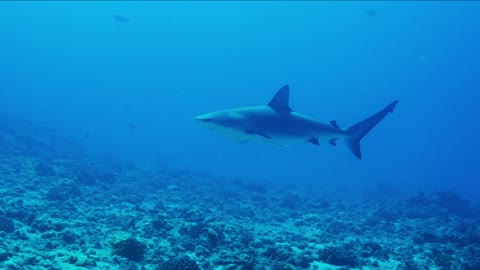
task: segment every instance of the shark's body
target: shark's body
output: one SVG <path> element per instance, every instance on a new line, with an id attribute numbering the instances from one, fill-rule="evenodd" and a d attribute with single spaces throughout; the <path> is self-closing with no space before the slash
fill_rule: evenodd
<path id="1" fill-rule="evenodd" d="M 307 142 L 318 145 L 321 140 L 328 141 L 331 145 L 336 145 L 335 141 L 340 138 L 344 138 L 349 148 L 357 158 L 361 159 L 360 140 L 390 112 L 392 112 L 398 101 L 394 101 L 382 110 L 370 117 L 356 124 L 345 130 L 340 128 L 334 120 L 329 123 L 322 123 L 306 116 L 292 111 L 289 106 L 289 86 L 282 87 L 267 105 L 229 109 L 205 114 L 196 117 L 195 120 L 205 124 L 211 128 L 236 138 L 241 142 L 247 142 L 253 140 L 259 140 L 282 145 L 299 142 Z"/>

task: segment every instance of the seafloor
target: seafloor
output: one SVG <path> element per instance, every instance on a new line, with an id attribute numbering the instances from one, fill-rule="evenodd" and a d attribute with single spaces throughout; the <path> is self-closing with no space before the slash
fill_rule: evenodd
<path id="1" fill-rule="evenodd" d="M 470 270 L 480 269 L 480 214 L 470 203 L 453 192 L 442 192 L 401 195 L 388 188 L 367 192 L 354 198 L 345 192 L 320 192 L 305 186 L 283 185 L 261 181 L 223 178 L 185 170 L 148 169 L 135 166 L 119 166 L 90 159 L 73 144 L 55 136 L 50 132 L 15 122 L 0 125 L 0 269 L 154 269 L 158 270 L 219 269 L 239 270 L 256 269 L 462 269 Z"/>

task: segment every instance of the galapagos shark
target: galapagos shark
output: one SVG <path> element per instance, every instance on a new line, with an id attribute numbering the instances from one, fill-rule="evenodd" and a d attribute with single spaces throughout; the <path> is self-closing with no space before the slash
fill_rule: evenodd
<path id="1" fill-rule="evenodd" d="M 373 115 L 345 129 L 340 128 L 335 120 L 328 123 L 323 123 L 309 117 L 293 111 L 290 107 L 289 102 L 289 86 L 285 84 L 276 94 L 267 105 L 235 108 L 212 112 L 200 115 L 194 119 L 198 122 L 204 124 L 210 128 L 231 136 L 237 139 L 242 143 L 254 140 L 258 140 L 285 146 L 286 144 L 298 142 L 307 142 L 315 145 L 319 145 L 321 140 L 327 141 L 335 147 L 337 139 L 343 138 L 351 151 L 358 159 L 362 158 L 360 146 L 360 140 L 382 120 L 388 113 L 392 113 L 399 100 L 392 102 L 381 110 Z"/>

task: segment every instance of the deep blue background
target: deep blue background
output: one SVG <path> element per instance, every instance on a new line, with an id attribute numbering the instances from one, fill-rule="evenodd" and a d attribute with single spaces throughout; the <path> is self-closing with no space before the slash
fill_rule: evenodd
<path id="1" fill-rule="evenodd" d="M 480 2 L 378 2 L 213 2 L 205 3 L 183 2 L 84 2 L 40 3 L 34 2 L 0 2 L 0 107 L 3 114 L 24 117 L 79 141 L 93 153 L 105 158 L 155 166 L 193 169 L 230 177 L 243 177 L 276 181 L 315 183 L 326 188 L 338 187 L 359 190 L 379 182 L 386 182 L 408 190 L 453 189 L 472 198 L 480 197 L 478 125 L 480 79 Z M 364 160 L 356 160 L 342 142 L 335 148 L 324 142 L 319 148 L 309 144 L 292 145 L 288 148 L 258 143 L 241 144 L 196 124 L 192 119 L 199 114 L 230 107 L 265 104 L 287 82 L 291 88 L 291 108 L 322 121 L 337 120 L 340 126 L 347 127 L 377 111 L 394 99 L 401 100 L 395 113 L 389 116 L 362 141 Z M 114 15 L 121 15 L 131 20 L 127 23 L 116 21 Z M 136 124 L 136 130 L 130 130 L 129 124 Z M 376 12 L 376 16 L 368 16 L 371 10 Z"/>

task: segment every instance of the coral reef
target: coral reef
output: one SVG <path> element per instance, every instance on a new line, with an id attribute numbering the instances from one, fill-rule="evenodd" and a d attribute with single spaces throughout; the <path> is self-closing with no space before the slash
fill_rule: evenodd
<path id="1" fill-rule="evenodd" d="M 183 170 L 151 169 L 103 165 L 86 157 L 73 145 L 40 133 L 29 137 L 26 131 L 10 130 L 0 137 L 0 215 L 0 269 L 64 269 L 191 270 L 350 269 L 480 269 L 480 217 L 478 209 L 465 199 L 451 191 L 411 194 L 396 193 L 391 186 L 380 185 L 372 196 L 357 197 L 341 192 L 324 193 L 311 187 L 278 184 L 255 180 L 231 179 Z"/>
<path id="2" fill-rule="evenodd" d="M 188 257 L 184 256 L 185 257 L 180 257 L 169 260 L 163 263 L 155 269 L 158 270 L 200 270 L 199 266 L 197 265 L 195 261 Z"/>
<path id="3" fill-rule="evenodd" d="M 114 242 L 113 248 L 114 246 L 114 254 L 115 254 L 133 261 L 142 261 L 144 257 L 146 250 L 146 245 L 135 238 L 127 238 L 129 239 L 119 241 L 115 243 Z"/>
<path id="4" fill-rule="evenodd" d="M 13 233 L 15 230 L 15 226 L 13 220 L 11 219 L 0 216 L 0 231 L 2 231 L 6 233 Z"/>

